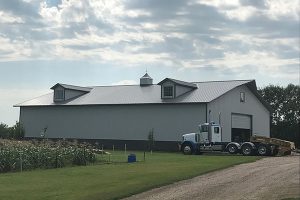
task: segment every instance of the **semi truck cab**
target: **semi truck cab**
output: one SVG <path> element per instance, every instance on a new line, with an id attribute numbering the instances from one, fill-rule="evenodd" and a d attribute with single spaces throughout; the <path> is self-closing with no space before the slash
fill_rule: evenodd
<path id="1" fill-rule="evenodd" d="M 201 125 L 199 125 L 199 131 L 200 143 L 206 143 L 217 142 L 221 142 L 222 138 L 221 128 L 219 124 L 216 124 L 213 122 L 209 123 L 205 123 Z"/>
<path id="2" fill-rule="evenodd" d="M 218 142 L 222 142 L 222 136 L 221 129 L 220 125 L 216 124 L 213 122 L 211 123 L 206 123 L 199 125 L 199 132 L 197 133 L 192 133 L 184 134 L 182 137 L 183 142 L 185 141 L 189 141 L 195 143 L 202 143 L 207 144 L 213 142 L 213 143 Z"/>
<path id="3" fill-rule="evenodd" d="M 192 152 L 196 152 L 214 150 L 222 150 L 222 149 L 224 145 L 222 142 L 222 134 L 221 127 L 220 125 L 213 122 L 209 123 L 206 123 L 199 125 L 199 129 L 197 133 L 192 133 L 184 134 L 182 137 L 182 142 L 181 146 L 183 153 L 187 154 L 191 154 Z"/>

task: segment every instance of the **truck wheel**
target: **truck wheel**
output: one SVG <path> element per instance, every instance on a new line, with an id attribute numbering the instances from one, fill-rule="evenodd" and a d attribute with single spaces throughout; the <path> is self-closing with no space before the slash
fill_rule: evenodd
<path id="1" fill-rule="evenodd" d="M 249 144 L 244 144 L 243 146 L 242 144 L 241 151 L 242 149 L 242 154 L 246 156 L 248 156 L 252 155 L 253 151 L 253 149 L 251 145 Z"/>
<path id="2" fill-rule="evenodd" d="M 183 154 L 187 155 L 191 155 L 193 153 L 193 149 L 191 145 L 184 145 L 182 149 Z"/>
<path id="3" fill-rule="evenodd" d="M 269 151 L 270 152 L 268 147 L 266 145 L 262 144 L 260 144 L 257 149 L 257 151 L 258 155 L 262 156 L 266 156 L 269 155 Z"/>
<path id="4" fill-rule="evenodd" d="M 228 152 L 231 154 L 237 154 L 238 153 L 238 149 L 236 145 L 232 144 L 229 144 L 227 148 Z"/>

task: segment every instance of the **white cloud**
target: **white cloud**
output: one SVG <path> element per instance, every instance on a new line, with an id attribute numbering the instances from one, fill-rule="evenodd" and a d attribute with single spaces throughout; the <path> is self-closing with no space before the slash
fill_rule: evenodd
<path id="1" fill-rule="evenodd" d="M 6 12 L 0 11 L 0 23 L 24 23 L 24 19 L 23 21 L 22 18 L 17 16 L 12 15 L 12 14 Z"/>
<path id="2" fill-rule="evenodd" d="M 252 16 L 257 12 L 257 9 L 251 6 L 242 6 L 244 7 L 239 7 L 235 9 L 225 10 L 224 12 L 229 19 L 235 19 L 241 21 L 245 21 Z"/>
<path id="3" fill-rule="evenodd" d="M 203 59 L 196 60 L 182 61 L 184 68 L 200 68 L 204 66 L 213 66 L 217 68 L 221 71 L 226 70 L 230 70 L 234 73 L 235 72 L 236 74 L 241 73 L 240 75 L 247 77 L 248 76 L 253 76 L 253 74 L 249 74 L 248 68 L 255 67 L 255 74 L 266 75 L 275 78 L 284 78 L 284 79 L 288 78 L 292 80 L 298 80 L 299 76 L 297 73 L 291 74 L 281 67 L 288 66 L 294 66 L 296 72 L 299 63 L 299 59 L 279 59 L 274 55 L 268 52 L 260 51 L 251 51 L 246 54 L 240 54 L 233 52 L 226 52 L 224 58 L 217 59 L 208 61 Z"/>
<path id="4" fill-rule="evenodd" d="M 299 20 L 300 5 L 300 1 L 298 0 L 277 0 L 275 1 L 271 0 L 267 0 L 267 4 L 269 8 L 267 11 L 267 12 L 270 17 L 271 18 L 275 19 L 279 19 L 281 17 L 290 17 L 296 20 Z"/>
<path id="5" fill-rule="evenodd" d="M 196 2 L 198 3 L 207 5 L 216 7 L 227 8 L 237 7 L 241 5 L 240 4 L 239 0 L 213 0 L 215 1 L 209 0 L 197 0 Z"/>
<path id="6" fill-rule="evenodd" d="M 7 61 L 24 60 L 29 59 L 27 58 L 31 56 L 32 50 L 29 42 L 25 40 L 11 40 L 7 38 L 3 37 L 2 38 L 0 34 L 0 57 L 0 61 Z"/>
<path id="7" fill-rule="evenodd" d="M 171 59 L 169 54 L 165 53 L 145 54 L 147 53 L 129 53 L 114 51 L 109 49 L 100 50 L 98 56 L 100 56 L 102 61 L 112 61 L 117 64 L 121 65 L 123 64 L 135 66 L 140 64 L 142 63 L 146 64 L 147 63 L 163 62 L 164 59 Z"/>
<path id="8" fill-rule="evenodd" d="M 259 66 L 260 72 L 268 75 L 271 68 L 279 75 L 286 73 L 282 70 L 281 65 L 298 65 L 299 61 L 296 55 L 299 51 L 297 31 L 288 28 L 298 26 L 299 1 L 280 0 L 276 1 L 268 1 L 260 7 L 249 1 L 230 0 L 226 1 L 195 0 L 173 3 L 172 8 L 162 12 L 157 9 L 159 6 L 157 2 L 147 1 L 136 8 L 128 6 L 131 1 L 89 0 L 62 0 L 61 4 L 50 7 L 45 2 L 33 1 L 26 1 L 30 5 L 30 13 L 34 7 L 39 17 L 27 22 L 27 17 L 23 18 L 12 12 L 0 11 L 0 18 L 2 26 L 0 24 L 0 61 L 39 60 L 86 60 L 103 64 L 112 64 L 120 66 L 142 66 L 146 64 L 182 68 L 198 67 L 200 65 L 209 65 L 224 66 L 231 69 L 241 68 L 247 65 L 254 65 Z M 282 37 L 274 38 L 274 32 Z M 165 7 L 170 5 L 161 2 Z M 14 23 L 19 25 L 8 25 Z"/>
<path id="9" fill-rule="evenodd" d="M 46 2 L 44 2 L 40 4 L 40 8 L 39 13 L 43 18 L 43 19 L 49 23 L 50 22 L 56 23 L 60 24 L 60 20 L 61 16 L 57 7 L 49 7 L 51 8 L 47 7 L 47 6 Z"/>

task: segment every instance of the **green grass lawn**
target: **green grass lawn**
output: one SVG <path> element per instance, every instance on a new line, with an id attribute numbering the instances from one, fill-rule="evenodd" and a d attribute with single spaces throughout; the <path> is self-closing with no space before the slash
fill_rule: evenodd
<path id="1" fill-rule="evenodd" d="M 136 163 L 99 164 L 91 166 L 62 168 L 62 169 L 37 170 L 18 173 L 12 173 L 0 174 L 0 199 L 20 199 L 24 200 L 41 199 L 47 199 L 52 200 L 57 199 L 68 200 L 84 199 L 89 200 L 104 199 L 116 199 L 147 190 L 152 188 L 171 183 L 180 180 L 187 179 L 205 173 L 238 164 L 255 161 L 259 157 L 249 156 L 251 157 L 239 156 L 213 156 L 201 155 L 185 156 L 179 153 L 155 153 L 151 155 L 147 153 L 145 162 L 141 161 Z M 125 152 L 115 152 L 109 157 L 113 162 L 126 160 Z M 143 160 L 143 152 L 135 152 L 138 160 Z"/>

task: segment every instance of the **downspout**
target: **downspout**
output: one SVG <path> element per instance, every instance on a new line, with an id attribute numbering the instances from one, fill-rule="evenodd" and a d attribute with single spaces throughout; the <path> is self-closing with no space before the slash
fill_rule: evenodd
<path id="1" fill-rule="evenodd" d="M 206 106 L 206 124 L 207 122 L 207 113 L 208 115 L 207 110 L 207 103 L 205 104 Z"/>
<path id="2" fill-rule="evenodd" d="M 22 129 L 21 116 L 21 106 L 18 108 L 20 109 L 19 112 L 19 137 L 21 134 Z M 24 133 L 24 137 L 23 140 L 25 138 L 25 134 Z"/>

